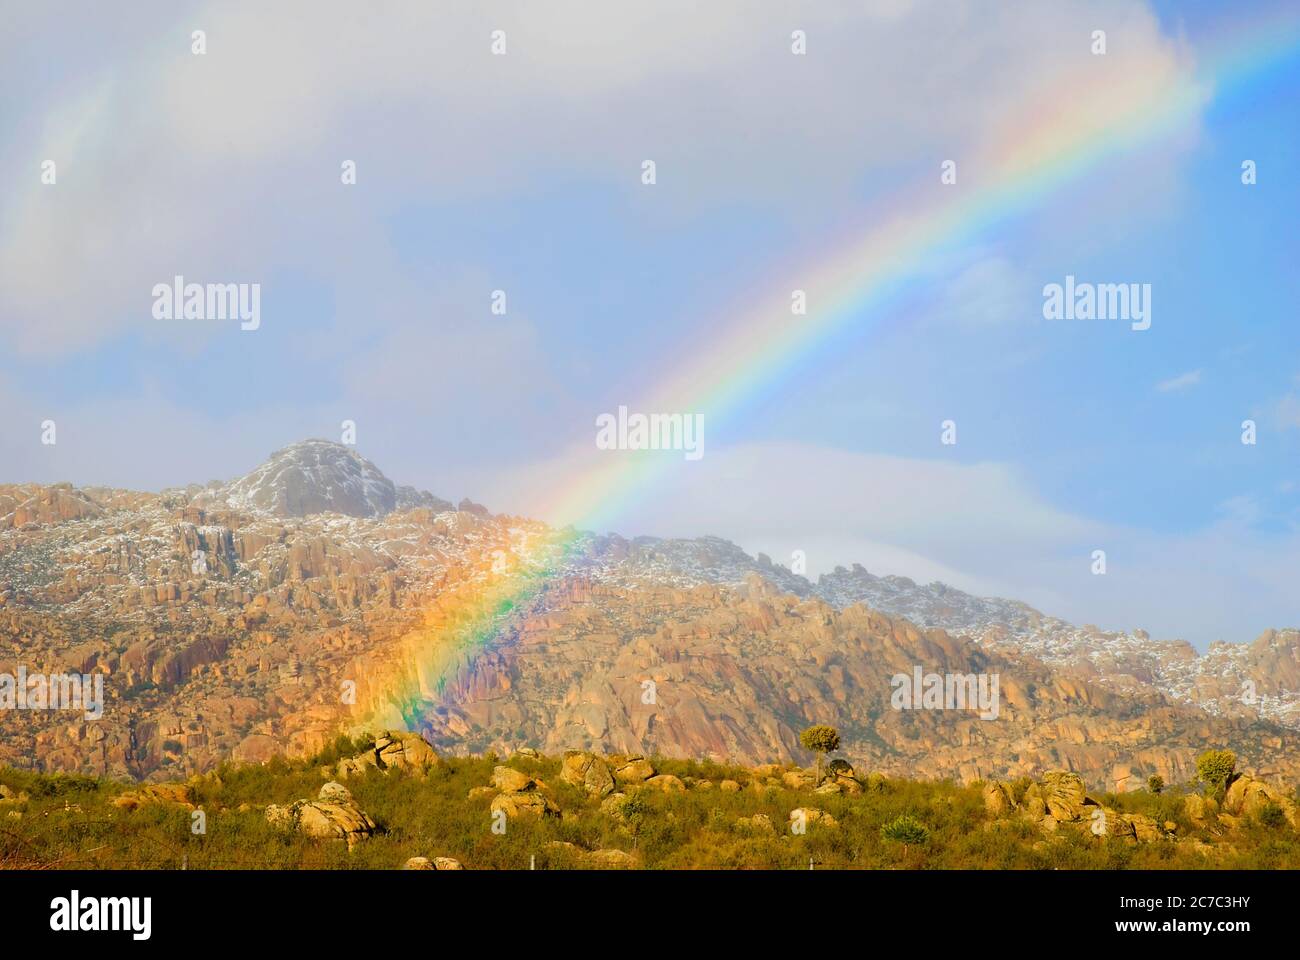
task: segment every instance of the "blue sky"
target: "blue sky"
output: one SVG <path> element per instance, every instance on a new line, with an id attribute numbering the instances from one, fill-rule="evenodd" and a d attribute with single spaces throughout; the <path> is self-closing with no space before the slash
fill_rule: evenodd
<path id="1" fill-rule="evenodd" d="M 1020 7 L 899 1 L 874 6 L 788 3 L 634 6 L 579 4 L 397 5 L 383 18 L 329 5 L 141 4 L 124 11 L 10 4 L 0 45 L 0 401 L 0 481 L 57 480 L 151 488 L 243 474 L 277 447 L 306 436 L 336 437 L 343 418 L 358 422 L 358 448 L 398 481 L 520 512 L 545 510 L 544 482 L 583 468 L 597 414 L 632 401 L 709 338 L 726 309 L 946 158 L 976 156 L 995 125 L 1104 26 L 1114 69 L 1161 60 L 1193 82 L 1222 30 L 1222 5 L 1046 2 Z M 782 559 L 802 548 L 814 573 L 844 562 L 1016 597 L 1076 621 L 1210 642 L 1300 623 L 1294 584 L 1300 571 L 1300 274 L 1297 255 L 1300 58 L 1223 92 L 1177 134 L 1110 161 L 1023 216 L 938 256 L 922 280 L 809 353 L 710 434 L 699 470 L 676 472 L 619 523 L 623 533 L 721 534 Z M 263 327 L 153 321 L 148 291 L 171 276 L 262 283 Z M 1153 285 L 1153 328 L 1042 320 L 1042 286 L 1065 277 Z M 958 421 L 957 446 L 937 445 L 940 420 Z M 809 56 L 790 56 L 789 32 L 808 30 Z M 491 58 L 487 37 L 506 28 L 509 55 Z M 637 181 L 643 157 L 660 165 L 653 190 Z M 58 185 L 39 184 L 41 160 L 58 160 Z M 1091 576 L 1089 554 L 1107 549 L 1108 576 Z M 357 161 L 358 185 L 339 184 L 340 160 Z M 56 419 L 60 442 L 42 447 L 39 423 Z M 1259 422 L 1257 446 L 1239 443 L 1244 418 Z M 495 288 L 508 291 L 507 316 L 487 310 Z M 190 53 L 190 30 L 208 31 L 206 55 Z M 1241 160 L 1258 163 L 1259 183 L 1240 184 Z M 1248 18 L 1269 5 L 1240 3 L 1231 15 Z"/>

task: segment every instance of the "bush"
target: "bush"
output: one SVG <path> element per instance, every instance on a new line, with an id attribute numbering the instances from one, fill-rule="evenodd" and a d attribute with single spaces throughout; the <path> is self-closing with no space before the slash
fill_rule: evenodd
<path id="1" fill-rule="evenodd" d="M 1279 829 L 1286 821 L 1285 814 L 1281 806 L 1272 801 L 1268 801 L 1256 812 L 1256 820 L 1262 826 L 1269 829 Z"/>
<path id="2" fill-rule="evenodd" d="M 901 814 L 881 827 L 881 834 L 884 839 L 901 843 L 905 846 L 922 844 L 928 840 L 929 832 L 926 827 L 910 814 Z"/>
<path id="3" fill-rule="evenodd" d="M 1217 790 L 1225 789 L 1234 772 L 1236 759 L 1235 754 L 1229 750 L 1212 750 L 1204 753 L 1197 759 L 1197 773 L 1200 780 Z"/>

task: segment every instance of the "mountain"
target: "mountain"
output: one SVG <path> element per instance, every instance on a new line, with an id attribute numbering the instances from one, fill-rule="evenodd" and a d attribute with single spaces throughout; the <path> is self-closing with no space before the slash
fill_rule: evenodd
<path id="1" fill-rule="evenodd" d="M 275 451 L 265 463 L 247 475 L 216 487 L 196 498 L 195 506 L 208 508 L 219 504 L 234 509 L 284 518 L 331 512 L 354 517 L 381 517 L 398 509 L 400 501 L 403 510 L 418 506 L 445 509 L 451 505 L 408 487 L 398 488 L 372 463 L 347 446 L 323 440 L 308 439 Z"/>
<path id="2" fill-rule="evenodd" d="M 1054 667 L 1063 668 L 1114 689 L 1137 691 L 1152 688 L 1171 700 L 1192 704 L 1216 716 L 1258 716 L 1300 729 L 1300 630 L 1268 630 L 1251 644 L 1216 643 L 1202 656 L 1185 640 L 1155 641 L 1143 629 L 1126 632 L 1105 631 L 1089 624 L 1081 627 L 1043 614 L 1023 603 L 995 598 L 977 598 L 937 582 L 922 587 L 903 577 L 874 577 L 857 565 L 850 572 L 841 568 L 817 581 L 816 593 L 840 607 L 857 601 L 923 625 L 960 633 L 993 650 L 1029 654 Z"/>
<path id="3" fill-rule="evenodd" d="M 443 752 L 580 749 L 755 762 L 800 760 L 797 731 L 819 721 L 840 727 L 846 754 L 866 770 L 964 780 L 1070 769 L 1107 788 L 1128 787 L 1157 772 L 1172 783 L 1190 777 L 1198 751 L 1228 745 L 1260 776 L 1300 775 L 1294 704 L 1300 691 L 1300 631 L 1270 631 L 1251 644 L 1219 644 L 1199 656 L 1188 644 L 1071 625 L 1015 601 L 973 597 L 953 588 L 842 568 L 813 582 L 721 538 L 669 539 L 582 534 L 558 549 L 555 532 L 539 521 L 494 514 L 465 498 L 458 505 L 395 483 L 349 447 L 313 439 L 284 448 L 248 474 L 225 483 L 152 493 L 66 485 L 0 485 L 0 671 L 101 673 L 108 704 L 99 721 L 57 711 L 0 711 L 0 763 L 162 780 L 209 769 L 227 757 L 248 761 L 314 752 L 341 732 L 375 724 L 416 728 Z M 998 677 L 1001 709 L 986 721 L 967 710 L 898 710 L 892 702 L 895 677 L 925 673 Z M 536 578 L 537 590 L 492 608 L 493 630 L 467 616 L 467 600 L 494 595 L 502 564 Z M 445 684 L 413 664 L 438 662 Z"/>
<path id="4" fill-rule="evenodd" d="M 1107 631 L 1092 625 L 1078 626 L 1045 614 L 1020 601 L 974 596 L 939 582 L 921 585 L 906 577 L 873 575 L 861 566 L 839 567 L 811 582 L 760 554 L 755 559 L 728 541 L 707 537 L 696 540 L 659 540 L 641 537 L 627 545 L 623 571 L 685 587 L 701 583 L 735 584 L 756 573 L 799 597 L 816 596 L 839 610 L 857 603 L 920 626 L 963 635 L 982 646 L 1005 653 L 1029 654 L 1054 667 L 1063 668 L 1116 690 L 1154 690 L 1174 701 L 1192 704 L 1215 716 L 1258 716 L 1300 730 L 1300 629 L 1267 630 L 1252 643 L 1215 643 L 1201 656 L 1184 640 L 1156 641 L 1143 630 Z"/>
<path id="5" fill-rule="evenodd" d="M 895 775 L 965 780 L 1032 775 L 1058 768 L 1080 771 L 1107 785 L 1133 786 L 1156 772 L 1172 783 L 1191 778 L 1196 755 L 1212 743 L 1232 744 L 1270 775 L 1294 769 L 1295 739 L 1288 731 L 1251 719 L 1214 717 L 1148 690 L 1136 693 L 1114 691 L 1026 656 L 989 650 L 960 636 L 922 628 L 855 603 L 839 611 L 818 597 L 798 598 L 755 576 L 742 588 L 611 587 L 581 582 L 520 623 L 512 641 L 464 663 L 441 707 L 425 713 L 421 729 L 434 745 L 449 751 L 499 749 L 513 742 L 538 743 L 543 750 L 583 749 L 736 759 L 744 763 L 796 761 L 807 756 L 798 744 L 798 732 L 815 723 L 829 723 L 841 731 L 843 752 L 857 765 Z M 911 676 L 918 665 L 928 674 L 998 676 L 1000 711 L 992 721 L 967 711 L 892 710 L 893 677 Z M 645 682 L 654 683 L 654 703 L 645 704 Z M 368 675 L 383 676 L 378 663 Z"/>

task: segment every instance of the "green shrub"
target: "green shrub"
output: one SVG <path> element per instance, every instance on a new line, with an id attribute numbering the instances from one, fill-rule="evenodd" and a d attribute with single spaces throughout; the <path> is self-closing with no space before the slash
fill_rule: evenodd
<path id="1" fill-rule="evenodd" d="M 1256 813 L 1256 820 L 1262 826 L 1268 829 L 1279 829 L 1286 821 L 1285 813 L 1281 806 L 1270 800 L 1265 803 Z"/>
<path id="2" fill-rule="evenodd" d="M 1212 750 L 1204 753 L 1197 759 L 1197 769 L 1198 779 L 1217 790 L 1224 790 L 1231 779 L 1235 769 L 1236 758 L 1234 753 L 1229 750 Z"/>
<path id="3" fill-rule="evenodd" d="M 906 847 L 912 845 L 918 845 L 926 842 L 929 837 L 929 830 L 914 817 L 908 814 L 903 814 L 884 824 L 881 828 L 881 834 L 884 839 L 900 843 Z"/>

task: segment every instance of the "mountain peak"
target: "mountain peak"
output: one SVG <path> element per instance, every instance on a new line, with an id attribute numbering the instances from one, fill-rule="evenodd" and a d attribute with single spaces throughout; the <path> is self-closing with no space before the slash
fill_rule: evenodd
<path id="1" fill-rule="evenodd" d="M 323 439 L 308 439 L 291 444 L 272 453 L 266 462 L 245 475 L 220 486 L 205 497 L 224 501 L 233 507 L 284 517 L 301 517 L 318 513 L 333 512 L 356 517 L 380 517 L 393 511 L 397 505 L 397 487 L 373 463 L 348 446 Z"/>

